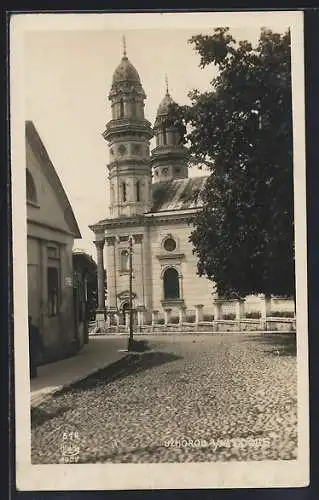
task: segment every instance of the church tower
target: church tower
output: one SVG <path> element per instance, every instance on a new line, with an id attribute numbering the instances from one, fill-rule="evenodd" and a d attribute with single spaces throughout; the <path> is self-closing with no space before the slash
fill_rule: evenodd
<path id="1" fill-rule="evenodd" d="M 183 146 L 180 129 L 177 125 L 173 125 L 168 119 L 170 106 L 175 104 L 169 93 L 167 79 L 166 80 L 166 94 L 158 107 L 157 114 L 153 130 L 156 138 L 156 147 L 152 150 L 151 161 L 153 169 L 153 183 L 186 178 L 188 177 L 188 168 L 187 163 L 188 153 L 187 149 Z"/>
<path id="2" fill-rule="evenodd" d="M 125 39 L 123 39 L 123 58 L 114 73 L 109 97 L 112 111 L 112 118 L 107 125 L 103 136 L 109 145 L 110 161 L 108 165 L 110 188 L 110 217 L 115 218 L 123 216 L 130 217 L 148 212 L 152 204 L 151 185 L 152 180 L 150 159 L 149 142 L 153 135 L 150 124 L 144 117 L 144 102 L 146 95 L 141 84 L 139 74 L 126 55 Z"/>

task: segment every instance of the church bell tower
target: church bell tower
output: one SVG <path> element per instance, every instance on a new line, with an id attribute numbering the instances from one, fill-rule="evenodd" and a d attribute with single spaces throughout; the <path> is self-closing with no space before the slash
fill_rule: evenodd
<path id="1" fill-rule="evenodd" d="M 170 107 L 176 105 L 169 92 L 167 78 L 166 79 L 166 93 L 159 106 L 157 112 L 155 123 L 153 128 L 156 140 L 156 147 L 152 150 L 151 161 L 153 169 L 153 183 L 188 178 L 188 168 L 187 164 L 188 156 L 188 152 L 183 143 L 183 138 L 181 130 L 177 123 L 172 123 L 169 117 L 170 111 Z"/>
<path id="2" fill-rule="evenodd" d="M 110 189 L 110 217 L 115 218 L 124 216 L 128 217 L 142 214 L 148 211 L 152 204 L 151 186 L 152 180 L 150 157 L 150 140 L 153 136 L 151 125 L 144 117 L 144 103 L 146 96 L 142 86 L 138 72 L 127 57 L 125 39 L 123 37 L 123 56 L 121 62 L 114 72 L 111 89 L 109 95 L 109 101 L 111 102 L 112 118 L 106 126 L 103 136 L 108 143 L 109 147 L 110 160 L 108 165 Z"/>

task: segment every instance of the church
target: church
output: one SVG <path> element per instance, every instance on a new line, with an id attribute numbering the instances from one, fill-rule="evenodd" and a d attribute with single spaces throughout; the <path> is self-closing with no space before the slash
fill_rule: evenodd
<path id="1" fill-rule="evenodd" d="M 97 318 L 103 319 L 106 310 L 108 319 L 118 314 L 122 323 L 127 321 L 126 311 L 129 307 L 129 264 L 131 251 L 133 276 L 132 285 L 133 306 L 140 324 L 147 324 L 153 321 L 171 321 L 175 318 L 180 320 L 192 317 L 199 320 L 204 311 L 213 314 L 214 292 L 213 283 L 197 274 L 197 260 L 189 239 L 192 228 L 189 223 L 190 217 L 200 208 L 200 196 L 192 196 L 200 191 L 207 177 L 189 177 L 188 164 L 188 152 L 181 139 L 180 128 L 167 124 L 169 105 L 174 102 L 167 89 L 158 109 L 154 126 L 144 117 L 144 105 L 146 97 L 138 72 L 128 58 L 125 49 L 122 60 L 114 72 L 109 97 L 113 117 L 107 124 L 103 136 L 107 142 L 109 150 L 108 176 L 109 180 L 109 217 L 90 226 L 94 233 L 97 252 L 98 278 L 98 303 Z M 105 304 L 104 285 L 104 266 L 107 274 L 107 304 Z M 150 152 L 150 141 L 153 136 L 156 142 L 155 148 Z"/>

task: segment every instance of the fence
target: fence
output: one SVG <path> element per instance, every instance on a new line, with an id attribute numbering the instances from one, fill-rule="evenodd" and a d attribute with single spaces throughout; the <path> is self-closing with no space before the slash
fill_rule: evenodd
<path id="1" fill-rule="evenodd" d="M 294 310 L 294 301 L 287 299 L 257 297 L 257 302 L 256 297 L 251 300 L 215 300 L 211 309 L 206 311 L 203 305 L 199 304 L 192 309 L 187 309 L 182 305 L 178 308 L 164 308 L 160 310 L 154 310 L 148 313 L 141 307 L 136 309 L 134 329 L 136 332 L 147 333 L 181 331 L 247 331 L 285 331 L 292 332 L 296 330 L 296 322 Z M 128 314 L 125 320 L 118 312 L 107 314 L 107 320 L 91 329 L 91 333 L 124 333 L 128 331 Z"/>

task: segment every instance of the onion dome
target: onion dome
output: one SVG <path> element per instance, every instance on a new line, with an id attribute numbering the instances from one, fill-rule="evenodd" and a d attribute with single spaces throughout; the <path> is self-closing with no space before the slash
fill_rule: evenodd
<path id="1" fill-rule="evenodd" d="M 158 108 L 157 112 L 157 116 L 159 116 L 168 115 L 169 111 L 169 107 L 173 104 L 175 104 L 175 102 L 167 92 L 165 96 L 162 100 Z"/>
<path id="2" fill-rule="evenodd" d="M 112 82 L 114 84 L 124 82 L 129 82 L 136 83 L 140 84 L 140 79 L 139 75 L 137 71 L 133 65 L 128 59 L 126 55 L 125 54 L 122 58 L 121 62 L 114 72 Z"/>
<path id="3" fill-rule="evenodd" d="M 125 37 L 123 37 L 123 54 L 121 62 L 116 69 L 113 75 L 113 79 L 112 80 L 113 84 L 125 82 L 137 83 L 140 84 L 140 78 L 138 73 L 136 69 L 127 57 L 126 50 L 126 44 Z"/>
<path id="4" fill-rule="evenodd" d="M 165 79 L 166 83 L 166 93 L 159 106 L 157 112 L 157 117 L 167 116 L 169 113 L 169 109 L 172 104 L 176 104 L 174 100 L 171 97 L 169 93 L 167 75 Z"/>

